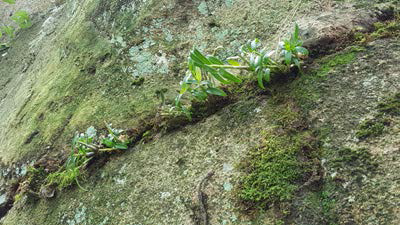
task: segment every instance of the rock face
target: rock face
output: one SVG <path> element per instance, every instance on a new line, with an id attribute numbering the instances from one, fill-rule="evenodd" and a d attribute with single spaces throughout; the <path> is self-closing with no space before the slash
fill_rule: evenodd
<path id="1" fill-rule="evenodd" d="M 6 11 L 22 7 L 33 13 L 33 27 L 20 32 L 10 44 L 10 48 L 0 53 L 0 157 L 1 163 L 0 212 L 5 211 L 0 224 L 202 224 L 205 215 L 211 224 L 399 224 L 400 175 L 400 117 L 399 20 L 387 25 L 373 24 L 380 21 L 393 19 L 398 6 L 395 1 L 377 5 L 372 1 L 265 1 L 257 0 L 235 1 L 179 1 L 66 0 L 38 6 L 31 2 L 19 3 Z M 56 170 L 70 150 L 71 139 L 76 131 L 83 131 L 92 126 L 105 130 L 104 121 L 126 130 L 141 129 L 159 110 L 161 102 L 156 93 L 166 88 L 166 104 L 171 104 L 185 71 L 188 52 L 194 47 L 209 53 L 219 46 L 224 46 L 220 57 L 233 55 L 241 44 L 256 37 L 273 44 L 291 31 L 294 21 L 298 23 L 311 56 L 302 75 L 272 84 L 267 92 L 258 91 L 253 83 L 231 90 L 232 97 L 223 105 L 206 106 L 214 109 L 196 122 L 177 125 L 172 129 L 159 129 L 146 140 L 147 132 L 124 154 L 113 154 L 106 159 L 87 168 L 87 175 L 80 185 L 61 190 L 47 189 L 53 198 L 18 199 L 9 211 L 14 198 L 24 186 L 30 166 L 41 164 L 51 171 Z M 248 156 L 266 147 L 272 131 L 283 137 L 307 133 L 317 147 L 313 148 L 312 159 L 301 157 L 297 160 L 310 165 L 293 185 L 297 188 L 289 199 L 258 204 L 259 210 L 240 201 L 242 178 L 249 172 L 241 165 L 251 165 Z M 199 189 L 200 183 L 211 170 L 213 174 Z M 208 195 L 202 203 L 198 197 Z M 391 26 L 388 32 L 384 26 Z"/>

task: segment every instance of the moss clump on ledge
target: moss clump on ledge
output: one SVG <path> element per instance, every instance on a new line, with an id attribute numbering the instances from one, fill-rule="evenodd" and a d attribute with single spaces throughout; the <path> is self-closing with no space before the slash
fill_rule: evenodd
<path id="1" fill-rule="evenodd" d="M 360 123 L 356 132 L 356 137 L 361 140 L 365 139 L 369 137 L 376 137 L 380 135 L 384 132 L 385 127 L 390 125 L 390 120 L 388 116 L 400 116 L 400 92 L 386 98 L 378 104 L 377 107 L 378 113 L 371 119 L 366 120 Z"/>
<path id="2" fill-rule="evenodd" d="M 356 137 L 359 139 L 364 139 L 370 137 L 376 137 L 382 134 L 387 123 L 381 119 L 370 119 L 363 121 L 360 125 L 359 123 L 358 129 L 356 133 Z"/>
<path id="3" fill-rule="evenodd" d="M 382 114 L 386 114 L 394 116 L 400 116 L 400 91 L 393 96 L 394 97 L 389 97 L 379 103 L 377 107 L 379 112 Z"/>
<path id="4" fill-rule="evenodd" d="M 245 205 L 252 207 L 264 207 L 272 203 L 286 201 L 292 199 L 296 190 L 299 188 L 304 177 L 312 171 L 313 166 L 311 162 L 313 157 L 315 146 L 315 139 L 307 132 L 300 133 L 295 135 L 274 133 L 270 132 L 265 136 L 263 146 L 251 152 L 248 158 L 241 164 L 241 168 L 246 173 L 241 179 L 238 195 Z"/>
<path id="5" fill-rule="evenodd" d="M 327 76 L 330 71 L 335 68 L 339 66 L 348 64 L 353 61 L 356 57 L 356 52 L 362 50 L 360 49 L 352 49 L 347 52 L 342 53 L 327 57 L 320 62 L 318 63 L 322 66 L 316 71 L 316 75 L 322 77 L 323 77 Z"/>

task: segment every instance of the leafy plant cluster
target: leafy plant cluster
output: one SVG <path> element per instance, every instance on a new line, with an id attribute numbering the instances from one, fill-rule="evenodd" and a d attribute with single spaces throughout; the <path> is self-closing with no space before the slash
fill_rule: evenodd
<path id="1" fill-rule="evenodd" d="M 102 153 L 119 150 L 126 150 L 128 147 L 129 141 L 123 130 L 117 129 L 113 129 L 110 124 L 106 124 L 108 132 L 107 136 L 103 135 L 97 136 L 97 130 L 93 126 L 88 128 L 85 133 L 76 134 L 72 141 L 71 152 L 64 165 L 56 172 L 49 174 L 46 179 L 47 181 L 47 185 L 57 185 L 59 189 L 65 188 L 75 182 L 80 187 L 78 178 L 82 175 L 82 171 L 88 164 L 92 158 Z"/>
<path id="2" fill-rule="evenodd" d="M 226 94 L 220 87 L 223 85 L 228 85 L 234 83 L 241 83 L 242 79 L 237 75 L 230 72 L 233 70 L 241 70 L 250 71 L 256 77 L 260 88 L 265 89 L 264 83 L 270 83 L 272 75 L 288 73 L 292 67 L 296 67 L 300 68 L 301 61 L 310 54 L 307 49 L 302 46 L 303 44 L 299 37 L 299 28 L 296 24 L 295 29 L 290 38 L 280 42 L 276 50 L 269 50 L 261 45 L 260 41 L 257 39 L 248 42 L 239 48 L 239 55 L 224 59 L 220 59 L 214 55 L 204 55 L 196 48 L 190 53 L 188 61 L 188 70 L 185 77 L 180 83 L 181 88 L 178 95 L 175 100 L 175 107 L 189 115 L 190 113 L 188 108 L 182 104 L 182 98 L 185 93 L 190 93 L 193 99 L 200 101 L 206 100 L 209 95 L 226 96 Z"/>
<path id="3" fill-rule="evenodd" d="M 31 22 L 28 12 L 20 10 L 20 11 L 15 12 L 11 17 L 12 20 L 16 23 L 18 27 L 23 29 L 28 28 L 32 25 Z M 7 37 L 11 39 L 15 37 L 15 32 L 16 28 L 15 26 L 7 25 L 0 25 L 0 41 L 3 37 L 3 36 Z M 15 0 L 3 0 L 1 1 L 10 4 L 15 4 Z M 5 43 L 1 43 L 0 45 L 7 46 L 7 44 Z"/>

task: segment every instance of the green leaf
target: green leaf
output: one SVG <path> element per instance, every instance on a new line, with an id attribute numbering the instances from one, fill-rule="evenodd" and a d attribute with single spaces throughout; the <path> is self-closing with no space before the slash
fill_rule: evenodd
<path id="1" fill-rule="evenodd" d="M 285 53 L 284 60 L 285 58 L 285 63 L 288 65 L 290 65 L 292 60 L 292 52 L 288 51 Z"/>
<path id="2" fill-rule="evenodd" d="M 255 61 L 254 60 L 255 67 L 259 67 L 262 62 L 262 57 L 260 56 L 256 56 Z"/>
<path id="3" fill-rule="evenodd" d="M 191 70 L 192 74 L 193 74 L 195 70 L 194 71 L 195 65 L 193 64 L 195 64 L 192 58 L 189 57 L 188 62 L 188 67 L 190 72 Z"/>
<path id="4" fill-rule="evenodd" d="M 119 144 L 115 144 L 114 148 L 124 150 L 128 149 L 128 148 L 127 144 L 121 143 L 117 143 Z"/>
<path id="5" fill-rule="evenodd" d="M 2 29 L 2 33 L 3 32 L 11 38 L 14 38 L 15 35 L 14 34 L 15 28 L 12 26 L 3 26 L 1 27 L 0 28 L 1 31 Z"/>
<path id="6" fill-rule="evenodd" d="M 308 55 L 309 53 L 307 49 L 303 47 L 299 46 L 295 47 L 296 52 L 301 53 L 303 55 Z"/>
<path id="7" fill-rule="evenodd" d="M 114 143 L 113 141 L 107 138 L 103 138 L 105 139 L 102 139 L 102 144 L 103 144 L 108 147 L 111 148 L 113 148 L 115 144 Z"/>
<path id="8" fill-rule="evenodd" d="M 222 61 L 217 58 L 213 56 L 208 56 L 208 60 L 213 64 L 222 65 L 224 64 Z"/>
<path id="9" fill-rule="evenodd" d="M 264 79 L 268 84 L 270 81 L 271 70 L 268 68 L 267 67 L 264 71 Z"/>
<path id="10" fill-rule="evenodd" d="M 284 49 L 288 51 L 290 51 L 292 47 L 290 41 L 286 40 L 284 40 Z"/>
<path id="11" fill-rule="evenodd" d="M 188 83 L 184 82 L 183 81 L 181 85 L 181 89 L 179 93 L 181 95 L 182 95 L 187 91 L 190 86 Z"/>
<path id="12" fill-rule="evenodd" d="M 296 23 L 295 25 L 295 30 L 293 36 L 295 40 L 298 40 L 299 38 L 299 27 Z"/>
<path id="13" fill-rule="evenodd" d="M 241 83 L 242 81 L 242 80 L 232 74 L 221 68 L 219 71 L 221 76 L 225 78 L 230 81 L 238 83 Z"/>
<path id="14" fill-rule="evenodd" d="M 207 88 L 206 91 L 208 94 L 216 95 L 221 96 L 226 96 L 227 94 L 225 92 L 218 88 Z"/>
<path id="15" fill-rule="evenodd" d="M 205 65 L 204 69 L 206 69 L 215 79 L 224 84 L 230 84 L 231 82 L 226 80 L 219 75 L 218 71 L 206 65 Z"/>
<path id="16" fill-rule="evenodd" d="M 195 79 L 200 82 L 202 79 L 202 72 L 200 68 L 199 67 L 195 67 L 195 73 L 192 73 Z"/>
<path id="17" fill-rule="evenodd" d="M 10 18 L 13 20 L 17 23 L 20 28 L 27 28 L 31 26 L 31 21 L 28 12 L 24 11 L 18 11 L 14 13 L 14 15 Z"/>
<path id="18" fill-rule="evenodd" d="M 15 4 L 15 0 L 2 0 L 3 2 L 11 4 Z"/>
<path id="19" fill-rule="evenodd" d="M 257 76 L 258 84 L 260 88 L 265 89 L 263 82 L 263 79 L 264 73 L 261 69 L 259 72 L 258 70 Z"/>
<path id="20" fill-rule="evenodd" d="M 236 66 L 240 66 L 240 63 L 234 60 L 230 59 L 228 59 L 227 62 L 231 65 Z"/>
<path id="21" fill-rule="evenodd" d="M 202 63 L 203 64 L 211 64 L 211 63 L 201 52 L 196 49 L 194 49 L 190 55 L 190 57 L 192 57 L 194 61 L 197 61 Z"/>

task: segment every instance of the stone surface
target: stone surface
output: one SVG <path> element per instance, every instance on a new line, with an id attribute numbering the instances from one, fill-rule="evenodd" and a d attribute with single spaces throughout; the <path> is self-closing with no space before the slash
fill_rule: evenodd
<path id="1" fill-rule="evenodd" d="M 64 3 L 26 1 L 14 7 L 28 8 L 33 14 L 34 25 L 29 29 L 20 32 L 5 55 L 0 56 L 0 131 L 1 186 L 8 187 L 26 174 L 27 166 L 44 157 L 59 157 L 68 153 L 70 140 L 76 131 L 84 131 L 92 125 L 97 129 L 105 129 L 103 121 L 112 122 L 114 127 L 126 129 L 140 126 L 143 119 L 157 110 L 160 103 L 155 94 L 157 90 L 167 87 L 166 99 L 171 103 L 185 70 L 187 54 L 193 46 L 210 53 L 219 44 L 227 48 L 220 55 L 229 55 L 247 40 L 256 37 L 274 44 L 293 28 L 293 21 L 298 21 L 306 38 L 317 39 L 336 32 L 349 33 L 360 24 L 369 29 L 378 17 L 372 12 L 374 1 L 261 1 L 257 0 L 235 1 L 178 1 L 143 1 L 69 0 Z M 59 192 L 51 199 L 32 202 L 21 199 L 0 222 L 4 224 L 192 224 L 192 207 L 196 202 L 196 188 L 202 178 L 211 170 L 216 172 L 204 190 L 207 195 L 211 224 L 275 224 L 285 222 L 274 210 L 265 210 L 253 216 L 239 210 L 234 192 L 240 172 L 236 166 L 250 150 L 258 147 L 265 131 L 273 127 L 273 117 L 277 107 L 267 95 L 260 95 L 242 99 L 229 105 L 198 123 L 185 126 L 173 132 L 160 134 L 147 143 L 140 143 L 123 154 L 112 156 L 104 166 L 92 172 L 81 185 L 88 191 L 75 187 Z M 353 54 L 349 59 L 330 68 L 320 78 L 312 70 L 286 86 L 302 95 L 312 107 L 308 116 L 313 129 L 327 131 L 322 150 L 322 159 L 325 175 L 324 185 L 318 190 L 300 192 L 294 201 L 288 221 L 297 224 L 359 223 L 374 224 L 398 224 L 399 175 L 399 117 L 389 117 L 392 122 L 381 136 L 359 141 L 355 135 L 359 122 L 375 115 L 377 103 L 400 89 L 398 64 L 400 51 L 398 39 L 375 40 L 359 52 L 348 48 L 335 54 Z M 365 173 L 352 177 L 350 172 L 357 169 L 350 166 L 338 169 L 332 165 L 338 155 L 329 154 L 343 148 L 365 148 L 379 165 L 373 173 Z M 322 60 L 311 65 L 316 71 L 327 62 Z M 145 78 L 143 85 L 133 85 L 137 76 Z"/>

